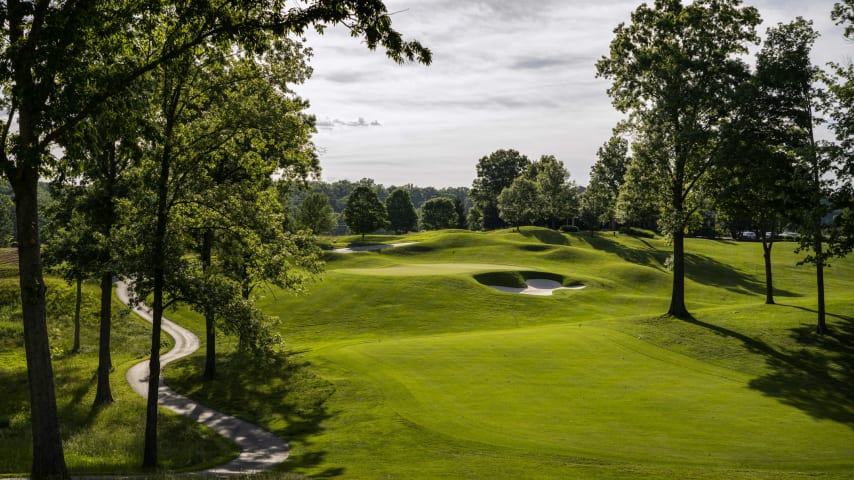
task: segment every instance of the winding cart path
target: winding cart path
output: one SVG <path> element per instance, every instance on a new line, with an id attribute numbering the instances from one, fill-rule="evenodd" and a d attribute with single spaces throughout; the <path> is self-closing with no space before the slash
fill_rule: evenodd
<path id="1" fill-rule="evenodd" d="M 196 473 L 223 476 L 255 473 L 275 466 L 285 461 L 289 454 L 289 448 L 287 444 L 271 433 L 253 424 L 224 414 L 199 404 L 188 398 L 178 394 L 166 386 L 161 378 L 159 382 L 159 395 L 158 404 L 207 426 L 223 436 L 235 442 L 240 450 L 239 456 L 226 464 Z M 175 345 L 171 350 L 161 356 L 161 369 L 170 362 L 188 356 L 200 348 L 199 338 L 188 330 L 164 318 L 162 320 L 162 330 L 174 338 Z M 145 398 L 147 394 L 149 375 L 149 360 L 133 365 L 127 372 L 126 378 L 132 389 Z M 117 282 L 116 294 L 123 303 L 129 304 L 128 286 L 123 282 Z M 149 322 L 153 321 L 151 312 L 144 304 L 133 308 L 133 311 Z"/>

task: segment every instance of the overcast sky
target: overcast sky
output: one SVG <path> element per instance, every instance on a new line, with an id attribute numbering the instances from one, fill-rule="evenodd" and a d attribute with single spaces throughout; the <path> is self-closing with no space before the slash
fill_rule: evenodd
<path id="1" fill-rule="evenodd" d="M 311 102 L 310 112 L 318 118 L 318 132 L 314 140 L 320 150 L 324 181 L 369 177 L 384 185 L 469 186 L 475 177 L 477 160 L 498 149 L 516 149 L 533 160 L 550 153 L 564 162 L 576 182 L 586 186 L 597 149 L 610 137 L 611 129 L 620 118 L 607 97 L 608 80 L 595 78 L 595 62 L 607 52 L 616 24 L 629 19 L 630 12 L 642 2 L 634 0 L 540 0 L 534 3 L 515 0 L 386 0 L 395 27 L 409 39 L 417 39 L 433 51 L 433 63 L 428 67 L 418 64 L 397 65 L 379 51 L 372 52 L 345 31 L 331 28 L 324 36 L 309 36 L 314 75 L 296 91 Z M 753 0 L 765 23 L 759 29 L 800 16 L 813 20 L 821 36 L 813 50 L 814 62 L 850 62 L 854 47 L 828 17 L 834 0 Z"/>

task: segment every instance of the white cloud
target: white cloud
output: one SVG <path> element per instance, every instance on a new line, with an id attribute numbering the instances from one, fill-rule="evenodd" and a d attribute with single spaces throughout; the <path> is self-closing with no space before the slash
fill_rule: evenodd
<path id="1" fill-rule="evenodd" d="M 471 185 L 477 160 L 499 148 L 514 148 L 533 158 L 552 153 L 565 162 L 577 182 L 585 184 L 598 147 L 607 140 L 619 116 L 612 108 L 607 93 L 608 81 L 595 78 L 595 62 L 607 52 L 616 24 L 625 21 L 640 2 L 624 0 L 542 0 L 535 3 L 515 0 L 388 0 L 387 5 L 396 28 L 408 38 L 419 40 L 433 51 L 433 64 L 428 67 L 416 64 L 396 65 L 380 51 L 372 52 L 342 29 L 329 29 L 325 35 L 308 38 L 313 51 L 314 77 L 296 90 L 311 102 L 311 110 L 321 120 L 315 141 L 324 150 L 320 161 L 327 179 L 372 177 L 381 183 L 444 186 Z M 767 22 L 762 28 L 800 15 L 813 19 L 822 35 L 815 47 L 815 62 L 844 61 L 852 47 L 841 39 L 841 29 L 834 27 L 828 16 L 834 0 L 803 1 L 757 0 L 755 4 Z M 369 124 L 382 118 L 382 128 L 344 128 Z"/>

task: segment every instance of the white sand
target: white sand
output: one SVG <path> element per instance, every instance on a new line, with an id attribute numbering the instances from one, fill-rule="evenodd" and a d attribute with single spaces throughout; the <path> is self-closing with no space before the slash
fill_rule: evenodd
<path id="1" fill-rule="evenodd" d="M 490 285 L 490 287 L 503 292 L 543 296 L 551 296 L 555 290 L 579 290 L 586 287 L 583 285 L 568 287 L 563 287 L 559 282 L 548 279 L 530 279 L 526 281 L 527 288 L 508 287 L 500 286 L 494 286 Z"/>

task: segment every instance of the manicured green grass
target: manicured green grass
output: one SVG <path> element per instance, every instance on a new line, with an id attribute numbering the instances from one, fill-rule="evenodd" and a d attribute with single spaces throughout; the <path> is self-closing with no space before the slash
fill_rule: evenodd
<path id="1" fill-rule="evenodd" d="M 565 235 L 542 229 L 524 229 L 520 232 L 432 232 L 393 241 L 420 241 L 415 245 L 383 251 L 328 255 L 328 273 L 305 297 L 293 297 L 270 289 L 259 301 L 265 310 L 280 317 L 278 328 L 291 353 L 276 367 L 265 365 L 239 376 L 236 369 L 211 384 L 199 381 L 200 355 L 166 372 L 169 382 L 214 405 L 266 424 L 291 441 L 293 456 L 283 468 L 319 477 L 366 478 L 628 478 L 777 479 L 854 477 L 854 296 L 854 261 L 837 260 L 826 274 L 831 337 L 815 336 L 813 269 L 797 266 L 792 244 L 778 244 L 774 253 L 778 305 L 764 305 L 764 272 L 759 244 L 688 239 L 687 305 L 694 318 L 682 320 L 661 316 L 669 302 L 670 275 L 665 266 L 670 250 L 662 239 L 581 234 Z M 521 272 L 542 272 L 588 288 L 557 292 L 552 297 L 531 297 L 498 292 L 478 281 L 474 276 L 521 276 Z M 223 365 L 235 362 L 233 340 L 222 338 Z M 187 312 L 175 312 L 189 326 L 201 332 L 200 318 Z"/>
<path id="2" fill-rule="evenodd" d="M 126 368 L 146 358 L 150 342 L 150 325 L 128 314 L 121 304 L 115 301 L 112 337 L 114 373 L 110 377 L 115 404 L 99 409 L 92 408 L 96 385 L 98 326 L 97 313 L 99 293 L 95 285 L 85 284 L 80 353 L 71 354 L 72 336 L 73 289 L 60 280 L 48 279 L 48 321 L 56 383 L 57 401 L 67 463 L 72 474 L 138 473 L 142 464 L 145 400 L 131 391 L 125 379 Z M 0 278 L 0 380 L 0 474 L 28 474 L 32 460 L 32 443 L 29 419 L 29 407 L 17 278 Z M 208 429 L 164 410 L 159 419 L 159 450 L 163 469 L 174 471 L 193 470 L 221 463 L 237 455 L 235 446 Z"/>

